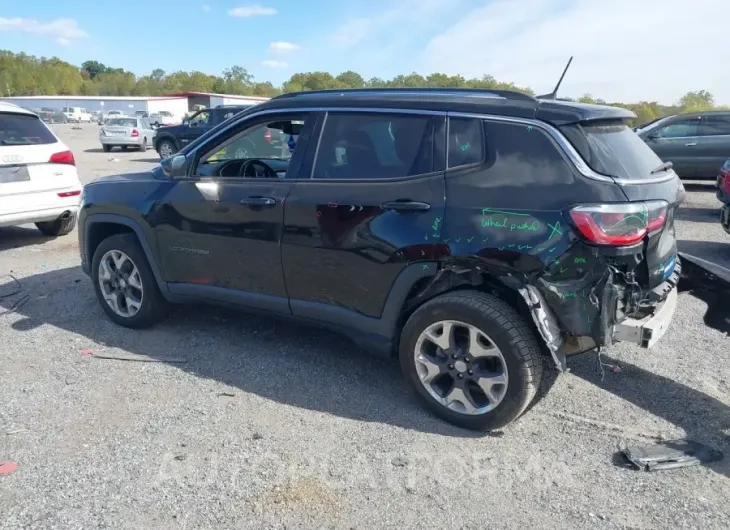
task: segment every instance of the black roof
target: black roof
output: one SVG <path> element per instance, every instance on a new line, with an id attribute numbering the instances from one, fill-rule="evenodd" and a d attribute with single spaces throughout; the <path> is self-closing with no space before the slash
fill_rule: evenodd
<path id="1" fill-rule="evenodd" d="M 459 112 L 491 114 L 513 117 L 537 119 L 557 125 L 582 121 L 610 119 L 632 119 L 636 117 L 634 113 L 623 108 L 600 105 L 591 105 L 558 100 L 539 99 L 519 92 L 500 90 L 458 89 L 448 88 L 420 88 L 412 89 L 398 88 L 372 89 L 325 90 L 289 93 L 274 98 L 256 106 L 257 109 L 268 108 L 282 108 L 341 107 L 364 108 L 370 107 Z"/>

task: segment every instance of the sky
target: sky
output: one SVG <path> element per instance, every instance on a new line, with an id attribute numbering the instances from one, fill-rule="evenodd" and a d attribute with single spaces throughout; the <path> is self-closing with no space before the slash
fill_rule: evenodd
<path id="1" fill-rule="evenodd" d="M 710 0 L 263 0 L 254 3 L 243 0 L 187 0 L 139 2 L 119 4 L 88 0 L 0 0 L 0 48 L 40 56 L 55 56 L 77 65 L 89 59 L 144 75 L 159 67 L 167 72 L 196 70 L 218 75 L 233 64 L 243 66 L 259 81 L 271 81 L 278 86 L 296 72 L 323 70 L 336 74 L 351 69 L 367 77 L 391 78 L 399 74 L 440 72 L 478 78 L 485 74 L 542 92 L 551 92 L 569 56 L 575 57 L 559 94 L 576 98 L 587 93 L 609 101 L 674 103 L 687 91 L 704 89 L 713 93 L 718 104 L 730 104 L 730 47 L 727 43 L 730 1 Z"/>

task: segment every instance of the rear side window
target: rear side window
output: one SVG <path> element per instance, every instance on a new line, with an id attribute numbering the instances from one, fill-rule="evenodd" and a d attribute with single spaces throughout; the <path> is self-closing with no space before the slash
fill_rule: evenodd
<path id="1" fill-rule="evenodd" d="M 18 114 L 0 114 L 0 145 L 27 145 L 52 144 L 57 142 L 56 138 L 37 116 L 24 115 Z"/>
<path id="2" fill-rule="evenodd" d="M 556 146 L 541 129 L 526 125 L 484 120 L 483 125 L 485 136 L 485 163 L 488 168 L 487 177 L 494 183 L 509 183 L 515 186 L 537 181 L 557 183 L 568 180 L 573 171 Z"/>
<path id="3" fill-rule="evenodd" d="M 131 118 L 115 118 L 107 121 L 106 125 L 111 126 L 136 127 L 137 127 L 137 119 Z"/>
<path id="4" fill-rule="evenodd" d="M 450 169 L 480 163 L 484 161 L 484 149 L 483 124 L 482 120 L 471 118 L 450 118 L 449 123 L 448 154 L 448 163 L 447 167 Z"/>
<path id="5" fill-rule="evenodd" d="M 656 128 L 654 132 L 655 135 L 660 138 L 677 138 L 698 136 L 700 133 L 700 120 L 697 118 L 692 118 L 672 122 L 671 124 L 661 127 Z"/>
<path id="6" fill-rule="evenodd" d="M 433 122 L 429 116 L 352 113 L 330 113 L 327 117 L 322 134 L 314 167 L 313 178 L 328 179 L 368 179 L 409 177 L 432 172 L 433 165 Z"/>
<path id="7" fill-rule="evenodd" d="M 563 126 L 561 130 L 592 169 L 598 173 L 608 176 L 624 179 L 643 179 L 656 177 L 650 173 L 661 165 L 662 161 L 642 139 L 622 122 L 593 122 Z"/>
<path id="8" fill-rule="evenodd" d="M 703 131 L 703 135 L 709 136 L 730 135 L 730 115 L 709 115 L 705 117 L 705 123 Z"/>

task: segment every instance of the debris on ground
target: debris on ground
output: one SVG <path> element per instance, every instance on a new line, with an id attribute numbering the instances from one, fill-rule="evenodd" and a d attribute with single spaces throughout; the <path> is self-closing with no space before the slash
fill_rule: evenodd
<path id="1" fill-rule="evenodd" d="M 672 469 L 716 462 L 724 458 L 722 453 L 710 447 L 700 443 L 687 440 L 673 440 L 649 446 L 638 446 L 626 447 L 620 450 L 631 463 L 640 469 L 647 471 L 663 470 Z"/>
<path id="2" fill-rule="evenodd" d="M 217 395 L 220 397 L 235 397 L 235 394 L 233 393 L 226 392 L 222 392 Z"/>
<path id="3" fill-rule="evenodd" d="M 396 467 L 404 467 L 408 465 L 408 459 L 400 456 L 396 456 L 391 460 L 391 464 Z"/>
<path id="4" fill-rule="evenodd" d="M 109 156 L 108 159 L 108 161 L 113 162 L 118 162 L 119 160 L 119 159 L 113 156 Z"/>
<path id="5" fill-rule="evenodd" d="M 0 280 L 10 279 L 9 280 L 0 282 L 0 287 L 4 287 L 8 285 L 14 286 L 7 292 L 0 292 L 0 300 L 12 297 L 18 295 L 22 295 L 11 304 L 11 307 L 0 312 L 0 316 L 3 315 L 13 313 L 22 307 L 30 299 L 30 295 L 21 293 L 23 293 L 23 287 L 20 281 L 16 277 L 10 274 L 0 277 Z"/>
<path id="6" fill-rule="evenodd" d="M 187 455 L 177 455 L 173 458 L 177 461 L 185 461 L 187 457 L 185 456 Z"/>
<path id="7" fill-rule="evenodd" d="M 14 435 L 29 431 L 25 428 L 20 427 L 22 428 L 18 428 L 7 430 L 5 434 L 8 435 Z"/>
<path id="8" fill-rule="evenodd" d="M 80 353 L 84 356 L 85 356 L 89 357 L 94 355 L 94 350 L 92 349 L 87 349 L 89 348 L 80 350 Z"/>
<path id="9" fill-rule="evenodd" d="M 157 356 L 153 357 L 140 354 L 122 354 L 94 353 L 93 357 L 98 359 L 119 360 L 125 361 L 146 362 L 182 363 L 187 363 L 187 358 L 168 356 Z"/>
<path id="10" fill-rule="evenodd" d="M 18 469 L 19 465 L 15 462 L 8 461 L 4 462 L 0 462 L 0 475 L 7 475 L 12 473 Z"/>
<path id="11" fill-rule="evenodd" d="M 252 439 L 255 440 L 259 440 L 263 439 L 263 435 L 257 432 L 255 432 L 254 434 L 253 432 Z"/>

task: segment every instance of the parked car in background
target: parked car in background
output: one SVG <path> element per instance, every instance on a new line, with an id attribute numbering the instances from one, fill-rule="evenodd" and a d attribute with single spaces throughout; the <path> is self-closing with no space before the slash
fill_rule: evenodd
<path id="1" fill-rule="evenodd" d="M 200 110 L 185 120 L 179 125 L 158 128 L 155 143 L 155 148 L 161 159 L 170 156 L 203 134 L 232 116 L 250 107 L 246 106 L 224 106 Z"/>
<path id="2" fill-rule="evenodd" d="M 129 117 L 109 118 L 99 130 L 99 137 L 102 147 L 105 152 L 109 152 L 115 147 L 119 147 L 125 149 L 129 147 L 133 147 L 143 151 L 153 144 L 156 132 L 149 122 L 147 118 Z"/>
<path id="3" fill-rule="evenodd" d="M 664 162 L 671 161 L 675 171 L 681 178 L 694 179 L 715 179 L 721 167 L 730 154 L 730 111 L 709 111 L 703 112 L 680 114 L 663 117 L 635 131 Z"/>
<path id="4" fill-rule="evenodd" d="M 181 120 L 168 111 L 161 111 L 156 113 L 151 113 L 149 117 L 151 123 L 156 126 L 168 126 L 180 124 Z"/>
<path id="5" fill-rule="evenodd" d="M 210 302 L 297 319 L 338 330 L 372 351 L 399 359 L 405 379 L 426 406 L 444 419 L 469 429 L 497 429 L 515 420 L 528 408 L 541 386 L 545 353 L 555 369 L 566 370 L 566 357 L 625 341 L 650 349 L 672 324 L 680 269 L 673 220 L 684 194 L 680 180 L 626 124 L 636 116 L 626 109 L 535 98 L 517 92 L 443 89 L 370 89 L 294 93 L 281 96 L 237 114 L 148 171 L 99 178 L 85 187 L 78 232 L 82 269 L 89 275 L 100 305 L 113 322 L 131 328 L 149 327 L 165 316 L 169 302 Z M 193 117 L 212 126 L 223 118 L 210 108 Z M 274 145 L 276 134 L 287 143 Z"/>
<path id="6" fill-rule="evenodd" d="M 148 111 L 140 110 L 136 111 L 135 110 L 134 116 L 141 118 L 147 118 L 150 116 L 149 115 Z"/>
<path id="7" fill-rule="evenodd" d="M 73 154 L 40 119 L 37 115 L 12 104 L 0 102 L 0 227 L 33 223 L 42 233 L 52 236 L 59 236 L 71 232 L 75 226 L 82 187 L 78 175 Z"/>
<path id="8" fill-rule="evenodd" d="M 50 118 L 50 123 L 67 123 L 68 121 L 65 115 L 61 109 L 55 109 L 47 107 L 42 107 L 41 110 L 47 112 L 51 115 Z"/>
<path id="9" fill-rule="evenodd" d="M 91 123 L 93 120 L 92 114 L 85 109 L 80 107 L 63 107 L 62 110 L 66 118 L 69 123 Z"/>
<path id="10" fill-rule="evenodd" d="M 728 159 L 720 169 L 719 173 L 716 180 L 716 187 L 717 189 L 716 196 L 722 203 L 726 204 L 730 203 L 730 159 Z"/>

